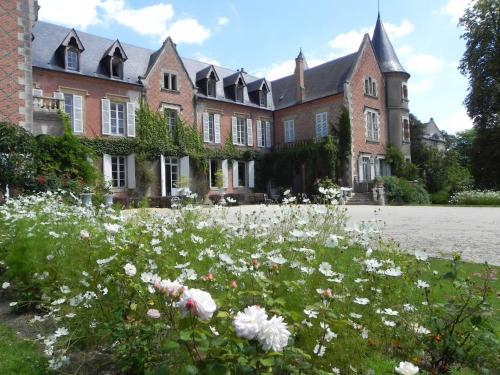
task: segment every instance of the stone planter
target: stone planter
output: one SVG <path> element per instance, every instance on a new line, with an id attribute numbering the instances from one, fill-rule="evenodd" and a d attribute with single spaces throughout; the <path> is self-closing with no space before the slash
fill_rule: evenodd
<path id="1" fill-rule="evenodd" d="M 106 194 L 104 195 L 105 205 L 109 207 L 113 205 L 113 196 L 114 198 L 113 194 Z"/>
<path id="2" fill-rule="evenodd" d="M 92 199 L 93 193 L 81 193 L 80 196 L 81 201 L 84 206 L 91 206 L 92 204 Z"/>

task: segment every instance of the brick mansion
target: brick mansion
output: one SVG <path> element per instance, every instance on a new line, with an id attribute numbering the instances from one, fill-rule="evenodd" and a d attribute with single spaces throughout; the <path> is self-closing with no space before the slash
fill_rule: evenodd
<path id="1" fill-rule="evenodd" d="M 407 82 L 410 76 L 400 63 L 379 15 L 372 36 L 366 34 L 356 52 L 310 68 L 301 50 L 295 60 L 295 70 L 288 76 L 272 81 L 249 74 L 243 69 L 230 69 L 180 56 L 172 39 L 168 37 L 156 51 L 37 20 L 38 5 L 36 0 L 0 0 L 0 121 L 18 124 L 34 134 L 60 134 L 62 127 L 57 109 L 68 114 L 73 132 L 77 137 L 100 138 L 136 137 L 136 111 L 141 103 L 165 114 L 165 126 L 172 134 L 180 118 L 185 123 L 195 126 L 207 148 L 223 148 L 226 142 L 231 142 L 236 149 L 256 151 L 264 155 L 305 142 L 316 142 L 329 136 L 336 137 L 340 115 L 343 108 L 347 109 L 351 125 L 351 146 L 344 173 L 337 182 L 364 192 L 376 177 L 391 174 L 390 166 L 385 161 L 386 145 L 393 145 L 410 159 L 410 141 L 409 102 Z M 207 170 L 200 176 L 189 155 L 161 155 L 151 163 L 154 178 L 148 193 L 151 197 L 176 195 L 181 181 L 203 181 L 209 192 L 216 190 L 215 172 L 221 171 L 225 192 L 246 195 L 258 190 L 269 193 L 277 184 L 271 180 L 255 186 L 265 165 L 258 166 L 259 159 L 247 160 L 212 159 L 207 161 Z M 102 154 L 93 160 L 96 167 L 112 185 L 115 194 L 126 194 L 137 187 L 135 154 L 121 155 Z M 293 172 L 296 176 L 292 187 L 296 193 L 304 190 L 305 180 L 317 179 L 299 161 Z"/>

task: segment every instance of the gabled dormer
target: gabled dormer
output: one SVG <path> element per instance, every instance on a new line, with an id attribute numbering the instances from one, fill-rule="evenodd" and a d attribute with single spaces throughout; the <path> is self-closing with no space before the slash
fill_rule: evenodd
<path id="1" fill-rule="evenodd" d="M 123 79 L 124 63 L 128 58 L 119 40 L 116 40 L 108 49 L 104 55 L 101 61 L 104 67 L 105 73 L 109 74 L 110 78 L 119 79 Z"/>
<path id="2" fill-rule="evenodd" d="M 210 65 L 196 73 L 196 84 L 202 94 L 211 97 L 216 97 L 216 84 L 219 80 L 219 77 L 213 65 Z"/>
<path id="3" fill-rule="evenodd" d="M 268 94 L 270 91 L 269 86 L 265 78 L 261 78 L 248 84 L 247 89 L 250 100 L 254 103 L 262 107 L 267 107 L 268 99 Z"/>
<path id="4" fill-rule="evenodd" d="M 242 103 L 244 102 L 244 88 L 246 87 L 246 83 L 241 70 L 231 75 L 224 78 L 223 82 L 224 84 L 225 96 L 237 102 Z"/>
<path id="5" fill-rule="evenodd" d="M 85 49 L 78 35 L 73 28 L 67 35 L 61 43 L 58 49 L 58 54 L 61 62 L 61 66 L 65 69 L 71 71 L 80 71 L 80 55 Z"/>

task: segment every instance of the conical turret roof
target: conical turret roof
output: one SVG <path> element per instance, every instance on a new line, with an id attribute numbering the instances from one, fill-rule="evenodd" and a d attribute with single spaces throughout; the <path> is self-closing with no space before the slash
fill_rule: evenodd
<path id="1" fill-rule="evenodd" d="M 383 73 L 394 72 L 400 72 L 408 74 L 400 63 L 398 58 L 392 45 L 381 21 L 380 14 L 379 12 L 376 25 L 373 35 L 372 40 L 373 47 L 378 61 L 380 66 Z"/>

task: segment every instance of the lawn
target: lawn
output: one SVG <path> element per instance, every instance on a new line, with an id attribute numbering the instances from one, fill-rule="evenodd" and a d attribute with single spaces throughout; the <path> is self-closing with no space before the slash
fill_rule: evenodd
<path id="1" fill-rule="evenodd" d="M 430 259 L 419 253 L 414 256 L 401 253 L 394 244 L 383 242 L 375 226 L 346 228 L 345 210 L 337 205 L 294 205 L 270 218 L 250 215 L 230 221 L 218 218 L 226 215 L 208 216 L 196 208 L 186 207 L 167 217 L 151 215 L 146 209 L 125 220 L 118 211 L 103 209 L 90 210 L 76 205 L 68 198 L 56 194 L 20 199 L 0 208 L 0 282 L 9 282 L 7 291 L 18 303 L 14 308 L 33 313 L 33 328 L 41 333 L 41 341 L 51 369 L 65 369 L 71 352 L 99 353 L 103 365 L 117 372 L 154 374 L 176 372 L 190 374 L 248 373 L 303 374 L 359 373 L 392 374 L 401 362 L 410 362 L 424 373 L 480 374 L 498 368 L 499 301 L 495 293 L 500 285 L 496 277 L 498 269 L 455 261 Z"/>

